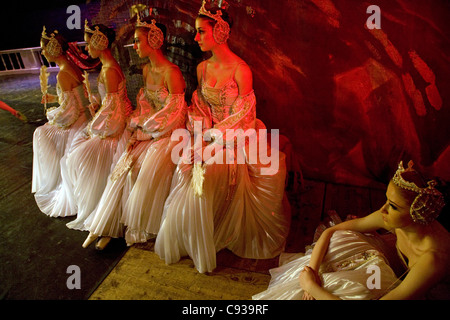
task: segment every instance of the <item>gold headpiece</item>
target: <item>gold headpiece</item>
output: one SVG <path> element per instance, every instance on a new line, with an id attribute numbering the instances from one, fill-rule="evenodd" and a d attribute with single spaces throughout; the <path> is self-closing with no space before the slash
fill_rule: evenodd
<path id="1" fill-rule="evenodd" d="M 88 26 L 88 22 L 86 18 L 85 23 L 85 27 L 84 29 L 86 33 L 88 33 L 92 34 L 89 43 L 93 48 L 101 51 L 106 49 L 107 47 L 108 49 L 109 42 L 108 37 L 100 31 L 98 26 L 95 27 L 95 30 L 93 30 Z"/>
<path id="2" fill-rule="evenodd" d="M 402 173 L 410 171 L 414 171 L 413 166 L 414 165 L 412 161 L 408 162 L 408 167 L 406 170 L 403 166 L 403 162 L 401 161 L 395 174 L 392 180 L 394 184 L 403 189 L 417 193 L 417 195 L 410 207 L 410 214 L 414 222 L 418 222 L 424 224 L 428 224 L 437 218 L 445 204 L 444 198 L 441 192 L 435 188 L 437 182 L 434 180 L 429 181 L 427 187 L 423 188 L 418 187 L 415 183 L 407 181 L 402 177 Z"/>
<path id="3" fill-rule="evenodd" d="M 202 6 L 199 11 L 199 15 L 203 15 L 209 17 L 217 22 L 214 26 L 213 31 L 213 36 L 216 43 L 221 44 L 225 43 L 228 39 L 230 34 L 230 27 L 228 23 L 222 18 L 222 11 L 220 10 L 217 11 L 216 14 L 213 14 L 205 8 L 206 0 L 203 0 Z"/>
<path id="4" fill-rule="evenodd" d="M 55 35 L 59 32 L 56 30 L 52 33 L 50 37 L 47 35 L 45 26 L 43 26 L 43 29 L 41 37 L 44 39 L 49 40 L 49 41 L 45 47 L 46 52 L 52 57 L 56 57 L 60 56 L 63 52 L 62 46 L 59 42 L 55 37 Z"/>
<path id="5" fill-rule="evenodd" d="M 153 18 L 151 24 L 147 24 L 146 22 L 141 22 L 139 13 L 137 13 L 137 19 L 136 28 L 140 27 L 147 28 L 149 29 L 147 38 L 149 46 L 154 49 L 160 49 L 164 42 L 164 35 L 160 28 L 156 25 L 156 22 Z"/>

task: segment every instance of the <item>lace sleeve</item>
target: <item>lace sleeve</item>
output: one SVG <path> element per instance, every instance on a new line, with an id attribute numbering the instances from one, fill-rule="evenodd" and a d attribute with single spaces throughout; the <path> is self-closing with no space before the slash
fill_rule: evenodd
<path id="1" fill-rule="evenodd" d="M 89 136 L 98 136 L 102 138 L 111 137 L 115 137 L 122 134 L 126 124 L 126 110 L 125 102 L 122 101 L 122 98 L 119 93 L 108 93 L 103 99 L 101 108 L 97 112 L 91 122 L 89 128 Z"/>
<path id="2" fill-rule="evenodd" d="M 80 115 L 80 108 L 79 104 L 81 103 L 77 98 L 76 94 L 72 91 L 62 91 L 58 93 L 59 107 L 51 108 L 48 109 L 46 115 L 48 120 L 50 124 L 55 125 L 62 128 L 66 128 L 71 126 L 72 124 L 76 122 Z"/>
<path id="3" fill-rule="evenodd" d="M 154 114 L 142 121 L 140 121 L 140 126 L 144 133 L 152 135 L 153 138 L 158 138 L 170 133 L 174 130 L 184 126 L 185 124 L 186 111 L 187 111 L 186 103 L 184 99 L 184 94 L 169 94 L 166 100 L 163 108 Z"/>
<path id="4" fill-rule="evenodd" d="M 129 125 L 128 126 L 132 129 L 136 128 L 139 124 L 143 116 L 144 117 L 148 117 L 150 113 L 153 113 L 153 108 L 151 107 L 149 102 L 145 99 L 144 94 L 143 88 L 141 88 L 138 93 L 136 99 L 137 104 L 135 109 L 130 116 L 128 121 Z"/>

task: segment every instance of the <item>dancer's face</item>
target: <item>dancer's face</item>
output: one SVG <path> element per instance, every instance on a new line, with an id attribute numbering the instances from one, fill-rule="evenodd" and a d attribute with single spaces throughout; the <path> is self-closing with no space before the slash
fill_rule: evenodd
<path id="1" fill-rule="evenodd" d="M 134 43 L 133 47 L 136 51 L 140 58 L 146 57 L 148 56 L 151 49 L 148 43 L 147 37 L 147 33 L 140 29 L 136 29 L 134 36 Z"/>
<path id="2" fill-rule="evenodd" d="M 201 18 L 197 18 L 195 23 L 196 31 L 197 31 L 196 35 L 194 39 L 199 45 L 201 50 L 205 52 L 206 51 L 211 51 L 212 48 L 217 45 L 216 41 L 214 40 L 213 33 L 213 28 L 209 20 L 207 19 Z"/>
<path id="3" fill-rule="evenodd" d="M 398 187 L 391 182 L 388 186 L 386 194 L 387 200 L 383 207 L 381 208 L 381 212 L 386 225 L 391 228 L 399 228 L 407 226 L 413 222 L 412 218 L 410 214 L 410 207 L 411 205 L 408 200 L 403 197 Z"/>
<path id="4" fill-rule="evenodd" d="M 100 51 L 92 47 L 90 43 L 91 35 L 90 35 L 86 33 L 84 35 L 84 40 L 86 41 L 87 45 L 87 50 L 90 56 L 95 59 L 96 57 L 97 59 L 100 55 Z"/>

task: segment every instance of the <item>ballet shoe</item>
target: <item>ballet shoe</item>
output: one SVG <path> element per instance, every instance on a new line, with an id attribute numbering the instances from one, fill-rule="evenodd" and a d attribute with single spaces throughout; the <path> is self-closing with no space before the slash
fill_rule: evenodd
<path id="1" fill-rule="evenodd" d="M 107 246 L 111 239 L 111 237 L 102 237 L 97 241 L 96 245 L 96 249 L 98 250 L 102 250 Z"/>
<path id="2" fill-rule="evenodd" d="M 84 248 L 86 248 L 93 242 L 98 238 L 98 236 L 90 233 L 89 235 L 84 242 L 82 246 Z"/>

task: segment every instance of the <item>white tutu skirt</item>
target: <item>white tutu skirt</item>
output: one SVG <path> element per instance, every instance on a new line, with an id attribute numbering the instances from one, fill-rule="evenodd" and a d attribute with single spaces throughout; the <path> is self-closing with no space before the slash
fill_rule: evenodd
<path id="1" fill-rule="evenodd" d="M 386 259 L 379 249 L 371 244 L 370 236 L 351 231 L 336 231 L 331 238 L 328 251 L 320 268 L 322 275 L 323 287 L 329 292 L 344 300 L 367 300 L 379 298 L 398 285 L 396 275 L 388 264 Z M 299 257 L 279 267 L 270 270 L 271 280 L 267 290 L 253 296 L 253 300 L 301 300 L 304 292 L 299 283 L 300 272 L 309 264 L 312 249 L 303 254 L 299 254 Z M 369 278 L 374 274 L 375 270 L 379 271 L 379 289 L 376 281 Z"/>
<path id="2" fill-rule="evenodd" d="M 72 152 L 68 153 L 66 164 L 67 175 L 73 188 L 73 195 L 77 205 L 77 218 L 67 224 L 67 227 L 83 231 L 87 230 L 86 221 L 97 206 L 108 182 L 108 177 L 117 160 L 117 154 L 121 154 L 129 137 L 124 137 L 130 134 L 126 130 L 121 139 L 112 137 L 102 139 L 97 136 L 90 138 L 81 136 L 75 140 Z"/>
<path id="3" fill-rule="evenodd" d="M 263 166 L 259 164 L 227 164 L 207 163 L 203 164 L 204 172 L 203 192 L 201 196 L 196 195 L 193 186 L 193 165 L 187 164 L 179 164 L 175 172 L 171 192 L 165 204 L 163 219 L 160 230 L 155 243 L 155 252 L 168 264 L 178 262 L 182 256 L 190 256 L 199 272 L 210 272 L 216 268 L 216 252 L 222 249 L 227 248 L 240 257 L 261 259 L 272 258 L 283 251 L 290 224 L 290 212 L 283 210 L 282 204 L 285 182 L 285 168 L 284 154 L 280 153 L 279 171 L 271 175 L 262 175 L 261 170 Z"/>
<path id="4" fill-rule="evenodd" d="M 144 155 L 145 156 L 137 178 L 133 186 L 125 204 L 122 221 L 126 228 L 125 239 L 128 245 L 136 243 L 142 243 L 156 236 L 159 232 L 165 201 L 169 194 L 171 185 L 172 177 L 176 166 L 172 159 L 171 154 L 173 148 L 177 142 L 169 140 L 171 138 L 165 138 L 152 142 Z"/>
<path id="5" fill-rule="evenodd" d="M 36 202 L 40 210 L 47 215 L 51 217 L 64 217 L 76 215 L 76 208 L 71 189 L 64 174 L 65 157 L 75 137 L 84 128 L 87 123 L 86 117 L 82 114 L 76 122 L 66 129 L 61 128 L 56 125 L 46 124 L 37 128 L 34 133 L 33 138 L 33 156 L 32 191 L 35 195 Z"/>

